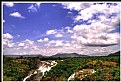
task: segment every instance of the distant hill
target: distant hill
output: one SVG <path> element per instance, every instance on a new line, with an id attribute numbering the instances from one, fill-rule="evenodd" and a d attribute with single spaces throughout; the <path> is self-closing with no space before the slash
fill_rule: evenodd
<path id="1" fill-rule="evenodd" d="M 120 56 L 120 51 L 114 53 L 112 53 L 107 56 Z"/>
<path id="2" fill-rule="evenodd" d="M 88 55 L 83 55 L 75 53 L 57 53 L 56 55 L 50 56 L 56 58 L 60 57 L 60 58 L 73 57 L 83 57 Z"/>
<path id="3" fill-rule="evenodd" d="M 40 54 L 33 54 L 35 55 L 31 54 L 29 55 L 3 55 L 6 57 L 11 57 L 15 58 L 24 57 L 42 57 L 42 55 Z"/>

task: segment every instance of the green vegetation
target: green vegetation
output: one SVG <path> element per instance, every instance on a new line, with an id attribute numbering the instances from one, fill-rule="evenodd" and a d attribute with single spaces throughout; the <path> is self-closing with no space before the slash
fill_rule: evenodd
<path id="1" fill-rule="evenodd" d="M 21 58 L 23 57 L 17 58 L 3 57 L 3 80 L 6 81 L 20 81 L 24 79 L 22 78 L 25 78 L 28 74 L 29 73 L 38 68 L 38 64 L 39 64 L 41 60 L 38 58 L 30 58 L 32 59 L 28 58 L 23 58 L 25 59 Z"/>
<path id="2" fill-rule="evenodd" d="M 46 72 L 44 76 L 41 80 L 44 81 L 67 81 L 70 76 L 76 72 L 81 71 L 79 70 L 94 69 L 96 72 L 92 74 L 87 74 L 85 77 L 82 73 L 80 74 L 84 77 L 83 78 L 79 78 L 82 77 L 78 75 L 72 80 L 81 81 L 79 80 L 87 81 L 91 80 L 96 81 L 119 81 L 120 79 L 120 57 L 119 55 L 113 56 L 115 55 L 111 56 L 100 56 L 87 57 L 75 57 L 61 58 L 45 57 L 37 57 L 25 58 L 21 57 L 17 58 L 5 57 L 4 55 L 3 60 L 3 80 L 6 81 L 22 81 L 23 79 L 24 78 L 37 69 L 38 69 L 40 62 L 44 60 L 44 61 L 49 60 L 55 60 L 59 63 L 54 67 L 52 67 L 52 69 L 48 72 Z M 64 61 L 61 61 L 62 60 Z"/>
<path id="3" fill-rule="evenodd" d="M 119 82 L 120 78 L 120 64 L 119 60 L 120 62 L 120 57 L 118 56 L 105 56 L 103 57 L 88 57 L 72 58 L 68 58 L 64 60 L 64 61 L 57 64 L 57 66 L 53 67 L 50 71 L 46 73 L 45 77 L 42 78 L 43 81 L 67 81 L 67 80 L 69 77 L 70 76 L 75 72 L 79 70 L 86 69 L 95 69 L 96 71 L 97 72 L 92 75 L 89 75 L 85 76 L 82 80 L 87 80 L 87 81 L 92 80 L 101 80 L 103 81 L 108 80 L 112 81 L 111 80 L 113 81 L 118 80 Z M 73 80 L 81 80 L 80 78 L 77 77 Z"/>

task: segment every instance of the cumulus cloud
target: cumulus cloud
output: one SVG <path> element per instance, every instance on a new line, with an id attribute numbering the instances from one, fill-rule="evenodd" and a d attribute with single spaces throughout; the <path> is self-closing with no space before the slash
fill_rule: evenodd
<path id="1" fill-rule="evenodd" d="M 107 46 L 111 46 L 119 44 L 119 33 L 115 32 L 116 33 L 112 33 L 110 32 L 116 29 L 116 28 L 119 24 L 119 4 L 115 5 L 116 6 L 112 5 L 109 8 L 106 2 L 105 4 L 101 4 L 91 5 L 87 8 L 83 9 L 84 10 L 79 11 L 79 15 L 75 18 L 75 21 L 82 21 L 79 19 L 86 20 L 91 24 L 83 24 L 77 25 L 73 27 L 73 35 L 70 37 L 73 39 L 77 41 L 77 42 L 87 46 L 98 46 L 102 47 Z M 97 17 L 93 18 L 94 14 L 96 15 L 97 13 L 99 14 L 100 12 L 100 15 L 97 15 Z M 115 15 L 111 14 L 114 13 L 115 13 Z M 96 19 L 97 18 L 99 19 Z"/>
<path id="2" fill-rule="evenodd" d="M 37 46 L 34 46 L 33 49 L 38 50 L 39 50 Z"/>
<path id="3" fill-rule="evenodd" d="M 15 3 L 9 2 L 3 4 L 6 5 L 8 7 L 13 7 L 15 5 L 13 4 Z"/>
<path id="4" fill-rule="evenodd" d="M 23 40 L 25 41 L 18 42 L 18 46 L 19 45 L 22 47 L 26 48 L 27 50 L 27 48 L 30 49 L 36 45 L 34 44 L 35 42 L 31 40 L 27 39 Z"/>
<path id="5" fill-rule="evenodd" d="M 24 45 L 24 43 L 19 43 L 18 46 L 23 47 Z"/>
<path id="6" fill-rule="evenodd" d="M 119 44 L 119 38 L 120 40 L 119 35 L 119 33 L 106 33 L 102 32 L 101 34 L 100 30 L 98 33 L 98 29 L 96 32 L 94 29 L 85 29 L 81 28 L 83 29 L 74 28 L 74 29 L 76 32 L 70 37 L 75 40 L 79 43 L 86 45 L 91 45 L 89 46 L 93 45 L 97 46 L 95 45 L 100 46 L 98 45 L 107 46 L 105 45 L 110 46 L 111 46 L 112 43 L 112 45 L 116 44 L 114 45 Z"/>
<path id="7" fill-rule="evenodd" d="M 50 40 L 48 38 L 44 38 L 43 41 L 48 42 Z"/>
<path id="8" fill-rule="evenodd" d="M 38 46 L 34 41 L 27 39 L 23 41 L 13 43 L 13 41 L 8 39 L 3 39 L 3 40 L 4 54 L 8 54 L 6 55 L 11 54 L 16 55 L 21 54 L 19 55 L 30 54 L 35 54 L 36 52 L 37 49 L 38 51 Z"/>
<path id="9" fill-rule="evenodd" d="M 59 30 L 56 29 L 52 30 L 47 30 L 46 34 L 49 35 L 54 35 L 56 37 L 63 37 L 64 31 L 65 30 Z"/>
<path id="10" fill-rule="evenodd" d="M 85 8 L 78 13 L 79 14 L 75 19 L 75 21 L 79 21 L 80 19 L 87 20 L 91 18 L 92 16 L 93 18 L 93 14 L 97 13 L 101 13 L 106 16 L 108 16 L 113 13 L 118 13 L 119 15 L 120 11 L 119 13 L 120 7 L 119 3 L 118 2 L 116 6 L 112 5 L 109 7 L 110 6 L 106 3 L 105 3 L 103 4 L 90 5 L 90 7 L 86 8 Z M 112 4 L 114 4 L 113 2 Z"/>
<path id="11" fill-rule="evenodd" d="M 18 12 L 14 12 L 9 15 L 11 16 L 21 18 L 26 18 L 23 16 Z"/>
<path id="12" fill-rule="evenodd" d="M 63 34 L 58 33 L 54 36 L 57 37 L 63 37 Z"/>
<path id="13" fill-rule="evenodd" d="M 74 2 L 72 3 L 62 3 L 63 7 L 63 8 L 67 9 L 80 11 L 81 9 L 89 7 L 91 4 L 92 3 L 84 3 Z"/>
<path id="14" fill-rule="evenodd" d="M 68 47 L 72 46 L 68 43 L 64 44 L 64 46 Z"/>
<path id="15" fill-rule="evenodd" d="M 48 35 L 52 34 L 56 34 L 58 32 L 55 30 L 49 30 L 45 33 Z"/>
<path id="16" fill-rule="evenodd" d="M 23 55 L 24 54 L 39 54 L 46 55 L 50 56 L 48 55 L 53 55 L 59 53 L 73 53 L 73 52 L 81 54 L 85 54 L 89 55 L 91 54 L 100 55 L 96 53 L 100 52 L 98 53 L 104 52 L 102 53 L 106 52 L 104 53 L 111 51 L 109 52 L 113 52 L 117 50 L 117 47 L 112 47 L 114 48 L 110 47 L 113 49 L 108 48 L 111 46 L 105 47 L 105 48 L 106 49 L 101 49 L 104 48 L 104 47 L 101 48 L 99 47 L 86 46 L 79 44 L 76 42 L 72 42 L 72 43 L 68 41 L 60 40 L 51 40 L 47 42 L 49 43 L 45 43 L 46 45 L 46 47 L 42 46 L 41 44 L 37 44 L 34 42 L 30 40 L 26 39 L 26 40 L 19 42 L 18 42 L 14 44 L 14 48 L 12 48 L 6 49 L 6 52 L 11 53 L 16 55 L 17 54 Z M 33 44 L 29 43 L 29 42 L 30 41 L 34 43 Z M 15 45 L 17 44 L 20 46 Z M 116 46 L 115 44 L 114 46 Z"/>
<path id="17" fill-rule="evenodd" d="M 49 42 L 44 45 L 48 47 L 50 48 L 53 48 L 65 46 L 64 45 L 63 41 L 64 42 L 63 40 L 49 40 L 51 41 L 47 41 Z"/>
<path id="18" fill-rule="evenodd" d="M 68 33 L 73 33 L 73 31 L 68 29 L 67 32 Z"/>
<path id="19" fill-rule="evenodd" d="M 5 34 L 3 34 L 3 48 L 9 48 L 14 46 L 14 43 L 11 41 L 13 40 L 13 36 L 11 34 L 7 33 Z"/>
<path id="20" fill-rule="evenodd" d="M 40 42 L 44 42 L 43 41 L 42 39 L 40 39 L 36 41 Z"/>
<path id="21" fill-rule="evenodd" d="M 63 41 L 61 40 L 57 40 L 55 46 L 63 46 Z"/>
<path id="22" fill-rule="evenodd" d="M 81 54 L 92 55 L 107 55 L 107 54 L 115 52 L 119 50 L 120 36 L 119 32 L 111 32 L 115 30 L 120 23 L 119 20 L 120 22 L 119 4 L 115 5 L 113 3 L 109 5 L 106 3 L 101 4 L 85 3 L 77 3 L 73 2 L 75 3 L 62 3 L 62 4 L 65 9 L 75 10 L 79 13 L 78 14 L 77 16 L 73 18 L 75 26 L 71 27 L 67 27 L 59 29 L 53 29 L 49 30 L 46 32 L 46 36 L 52 35 L 53 37 L 54 35 L 54 40 L 51 39 L 53 38 L 46 38 L 44 35 L 44 39 L 39 39 L 38 38 L 37 43 L 28 39 L 25 40 L 20 42 L 14 43 L 10 40 L 14 38 L 12 37 L 8 34 L 3 36 L 5 38 L 3 42 L 4 45 L 8 45 L 10 47 L 15 47 L 13 48 L 9 48 L 6 52 L 18 54 L 36 54 L 49 55 L 53 55 L 57 53 L 73 53 L 73 52 Z M 37 11 L 37 7 L 35 6 L 38 4 L 34 5 L 32 4 L 28 9 L 33 12 L 35 12 Z M 66 39 L 62 38 L 64 37 L 67 36 L 67 38 Z M 61 41 L 60 38 L 57 37 L 61 37 Z M 39 2 L 38 5 L 40 5 Z M 86 24 L 85 22 L 86 20 Z"/>
<path id="23" fill-rule="evenodd" d="M 11 42 L 13 41 L 7 40 L 3 40 L 3 48 L 13 48 L 15 44 L 16 43 Z"/>
<path id="24" fill-rule="evenodd" d="M 3 34 L 3 39 L 12 39 L 13 37 L 11 34 L 7 33 L 5 34 Z"/>
<path id="25" fill-rule="evenodd" d="M 43 38 L 45 39 L 41 39 L 37 40 L 37 42 L 42 43 L 49 42 L 49 38 Z"/>
<path id="26" fill-rule="evenodd" d="M 65 27 L 65 28 L 67 31 L 67 33 L 73 33 L 73 29 L 72 31 L 70 27 Z"/>
<path id="27" fill-rule="evenodd" d="M 35 42 L 28 39 L 27 39 L 23 42 L 26 42 L 30 44 L 33 44 Z"/>

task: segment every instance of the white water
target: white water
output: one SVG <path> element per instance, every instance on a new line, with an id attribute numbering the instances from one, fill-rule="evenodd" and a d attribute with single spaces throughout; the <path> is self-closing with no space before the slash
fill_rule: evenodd
<path id="1" fill-rule="evenodd" d="M 75 73 L 71 75 L 68 79 L 68 81 L 74 79 L 75 77 Z M 97 72 L 93 69 L 92 73 L 93 73 Z M 80 70 L 80 72 L 83 72 L 83 70 Z M 87 74 L 84 75 L 87 76 Z M 81 80 L 83 79 L 82 77 Z"/>
<path id="2" fill-rule="evenodd" d="M 23 81 L 25 81 L 33 75 L 38 73 L 39 70 L 42 74 L 43 77 L 46 71 L 48 71 L 53 67 L 57 65 L 57 62 L 53 61 L 47 62 L 49 61 L 41 61 L 42 63 L 40 67 L 38 67 L 40 68 L 36 70 L 38 71 L 36 71 L 32 74 L 31 74 L 26 77 L 25 77 Z"/>
<path id="3" fill-rule="evenodd" d="M 75 73 L 71 75 L 68 79 L 68 81 L 74 78 L 75 74 Z"/>
<path id="4" fill-rule="evenodd" d="M 23 81 L 27 81 L 25 80 L 27 79 L 32 75 L 34 74 L 30 74 L 29 76 L 25 77 Z"/>

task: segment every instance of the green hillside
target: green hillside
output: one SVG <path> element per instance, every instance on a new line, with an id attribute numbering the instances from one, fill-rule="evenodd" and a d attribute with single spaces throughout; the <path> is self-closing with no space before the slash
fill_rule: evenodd
<path id="1" fill-rule="evenodd" d="M 88 55 L 83 55 L 75 53 L 59 53 L 57 54 L 50 57 L 52 57 L 56 58 L 60 57 L 60 58 L 73 57 L 83 57 Z"/>

